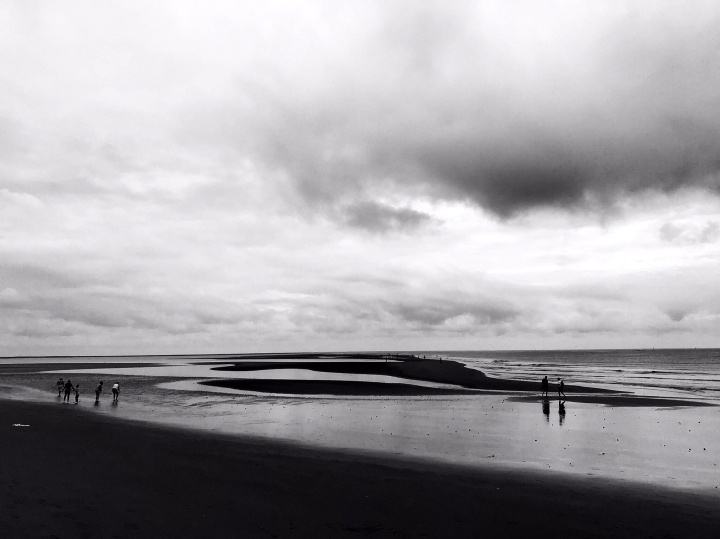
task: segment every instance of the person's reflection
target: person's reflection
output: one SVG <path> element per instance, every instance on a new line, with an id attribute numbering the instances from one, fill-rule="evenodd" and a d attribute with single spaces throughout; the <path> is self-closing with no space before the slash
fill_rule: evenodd
<path id="1" fill-rule="evenodd" d="M 542 407 L 543 413 L 546 417 L 546 419 L 549 423 L 550 419 L 550 403 L 549 399 L 545 398 L 542 402 Z"/>
<path id="2" fill-rule="evenodd" d="M 565 401 L 560 401 L 559 404 L 559 424 L 562 425 L 565 418 L 566 412 L 565 405 Z"/>

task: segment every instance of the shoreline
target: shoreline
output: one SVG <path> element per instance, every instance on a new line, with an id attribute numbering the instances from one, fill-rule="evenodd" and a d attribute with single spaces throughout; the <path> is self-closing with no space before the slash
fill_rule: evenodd
<path id="1" fill-rule="evenodd" d="M 716 434 L 720 426 L 720 408 L 704 406 L 702 402 L 616 392 L 569 394 L 562 408 L 555 398 L 545 400 L 535 392 L 454 389 L 448 392 L 402 384 L 352 383 L 355 373 L 379 374 L 377 362 L 315 365 L 319 373 L 345 371 L 348 381 L 319 382 L 300 378 L 279 383 L 294 386 L 287 394 L 253 393 L 198 384 L 212 379 L 191 379 L 187 376 L 227 376 L 211 383 L 221 386 L 236 385 L 232 364 L 217 373 L 214 363 L 200 365 L 112 364 L 74 370 L 77 365 L 43 365 L 43 371 L 36 372 L 37 365 L 16 365 L 0 371 L 0 383 L 11 382 L 21 389 L 0 388 L 3 393 L 14 392 L 16 397 L 47 403 L 60 403 L 52 389 L 61 373 L 82 384 L 80 408 L 91 414 L 195 431 L 196 435 L 219 432 L 247 440 L 252 438 L 274 443 L 289 443 L 315 450 L 360 452 L 384 457 L 427 461 L 443 465 L 451 463 L 483 470 L 491 469 L 525 473 L 558 472 L 569 478 L 595 477 L 618 481 L 626 480 L 718 496 L 720 492 L 720 461 Z M 109 406 L 109 391 L 105 390 L 100 407 L 92 406 L 94 385 L 102 378 L 109 384 L 121 382 L 120 406 Z M 256 362 L 240 370 L 259 370 L 267 366 Z M 448 361 L 450 370 L 464 373 L 468 370 Z M 426 362 L 418 361 L 412 367 L 426 368 Z M 335 395 L 316 394 L 331 388 Z M 265 386 L 279 382 L 268 379 Z M 347 395 L 353 386 L 355 395 Z"/>
<path id="2" fill-rule="evenodd" d="M 109 402 L 110 395 L 103 395 L 99 406 L 93 405 L 94 396 L 82 396 L 77 410 L 89 415 L 156 428 L 180 429 L 199 435 L 221 435 L 233 438 L 302 447 L 312 451 L 335 451 L 443 465 L 458 465 L 469 468 L 527 473 L 557 473 L 568 478 L 590 477 L 612 481 L 628 481 L 686 492 L 702 492 L 720 498 L 720 469 L 715 434 L 720 423 L 717 407 L 663 407 L 566 403 L 567 416 L 557 414 L 557 401 L 550 406 L 539 397 L 516 397 L 499 394 L 460 396 L 314 398 L 215 394 L 162 388 L 173 383 L 156 385 L 157 379 L 144 379 L 141 387 L 124 385 L 126 389 L 117 407 Z M 58 397 L 33 388 L 3 386 L 2 390 L 10 400 L 67 409 Z"/>
<path id="3" fill-rule="evenodd" d="M 295 444 L 131 422 L 69 406 L 0 399 L 1 472 L 1 528 L 24 537 L 53 533 L 58 537 L 94 537 L 101 532 L 136 537 L 201 537 L 234 534 L 250 537 L 292 536 L 351 537 L 370 532 L 374 537 L 431 536 L 475 537 L 479 534 L 500 535 L 556 536 L 559 530 L 572 537 L 642 536 L 712 537 L 720 522 L 715 496 L 637 483 L 539 472 L 480 469 L 456 465 L 299 446 Z M 69 489 L 60 486 L 67 478 Z M 30 427 L 12 427 L 17 422 Z"/>

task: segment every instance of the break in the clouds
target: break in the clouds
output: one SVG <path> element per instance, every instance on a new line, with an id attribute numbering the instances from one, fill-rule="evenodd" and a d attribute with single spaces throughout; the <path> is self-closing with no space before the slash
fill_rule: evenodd
<path id="1" fill-rule="evenodd" d="M 714 2 L 574 1 L 342 2 L 45 2 L 0 2 L 0 346 L 6 353 L 235 351 L 245 350 L 717 345 L 720 146 L 720 10 Z"/>

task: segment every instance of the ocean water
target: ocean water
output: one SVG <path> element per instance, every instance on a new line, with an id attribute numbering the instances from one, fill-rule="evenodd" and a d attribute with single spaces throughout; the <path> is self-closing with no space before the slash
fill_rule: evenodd
<path id="1" fill-rule="evenodd" d="M 639 394 L 657 394 L 689 397 L 720 403 L 720 349 L 643 349 L 639 350 L 523 351 L 448 351 L 414 352 L 428 357 L 439 356 L 459 361 L 492 377 L 539 381 L 546 375 L 551 383 L 562 377 L 566 384 L 576 383 L 615 389 L 621 387 Z"/>

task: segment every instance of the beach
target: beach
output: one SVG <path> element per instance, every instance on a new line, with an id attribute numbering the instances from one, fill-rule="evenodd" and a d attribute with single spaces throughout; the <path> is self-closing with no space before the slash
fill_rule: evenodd
<path id="1" fill-rule="evenodd" d="M 307 395 L 313 384 L 302 380 L 305 396 L 259 394 L 221 386 L 230 378 L 218 378 L 220 387 L 204 386 L 196 376 L 208 365 L 142 363 L 3 365 L 1 380 L 4 399 L 0 399 L 2 518 L 1 529 L 10 531 L 9 537 L 359 537 L 505 537 L 565 535 L 575 537 L 715 537 L 720 525 L 717 457 L 718 407 L 706 403 L 581 390 L 569 396 L 563 418 L 554 397 L 545 404 L 537 393 L 491 389 L 467 395 L 468 387 L 447 395 L 447 377 L 440 386 L 418 385 L 399 396 L 397 386 L 386 395 Z M 62 404 L 51 389 L 60 372 L 84 387 L 79 406 Z M 121 397 L 117 407 L 110 404 L 109 386 L 95 407 L 90 380 L 120 381 Z M 343 391 L 343 381 L 334 381 L 335 394 Z M 350 367 L 322 369 L 347 372 Z"/>
<path id="2" fill-rule="evenodd" d="M 357 537 L 369 535 L 375 537 L 557 537 L 715 537 L 720 523 L 716 498 L 635 484 L 623 484 L 597 479 L 573 479 L 562 475 L 521 473 L 416 462 L 320 449 L 310 450 L 287 444 L 130 423 L 68 407 L 5 400 L 0 402 L 2 449 L 2 527 L 6 537 Z M 29 427 L 13 427 L 16 422 Z"/>

